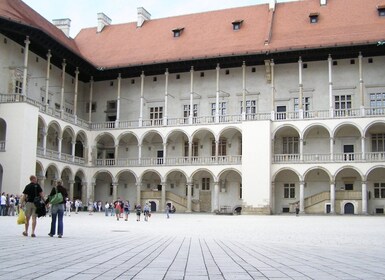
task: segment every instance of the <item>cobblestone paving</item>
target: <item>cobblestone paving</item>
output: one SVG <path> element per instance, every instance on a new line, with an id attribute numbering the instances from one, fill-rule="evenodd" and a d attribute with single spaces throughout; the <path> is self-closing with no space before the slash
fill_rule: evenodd
<path id="1" fill-rule="evenodd" d="M 219 216 L 208 214 L 174 214 L 167 220 L 163 214 L 153 214 L 149 222 L 136 222 L 134 215 L 130 214 L 129 221 L 117 220 L 113 217 L 105 217 L 103 213 L 88 214 L 82 213 L 65 218 L 64 235 L 62 239 L 47 236 L 50 223 L 49 217 L 39 219 L 35 238 L 21 236 L 24 227 L 16 224 L 16 217 L 0 217 L 0 235 L 2 247 L 0 251 L 0 279 L 151 279 L 190 279 L 194 280 L 207 279 L 358 279 L 385 279 L 385 217 L 339 216 Z"/>

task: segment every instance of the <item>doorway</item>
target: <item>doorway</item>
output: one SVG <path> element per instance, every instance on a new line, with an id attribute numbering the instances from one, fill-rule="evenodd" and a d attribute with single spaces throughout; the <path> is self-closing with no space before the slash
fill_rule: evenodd
<path id="1" fill-rule="evenodd" d="M 157 164 L 163 164 L 163 150 L 158 150 L 157 153 Z"/>
<path id="2" fill-rule="evenodd" d="M 354 145 L 344 145 L 343 148 L 344 156 L 344 160 L 347 161 L 354 161 Z"/>
<path id="3" fill-rule="evenodd" d="M 149 201 L 150 205 L 151 212 L 156 212 L 157 211 L 156 208 L 156 203 L 153 201 Z"/>
<path id="4" fill-rule="evenodd" d="M 284 119 L 286 119 L 286 106 L 277 106 L 277 120 Z"/>
<path id="5" fill-rule="evenodd" d="M 354 214 L 354 205 L 351 203 L 346 203 L 344 206 L 344 214 Z"/>

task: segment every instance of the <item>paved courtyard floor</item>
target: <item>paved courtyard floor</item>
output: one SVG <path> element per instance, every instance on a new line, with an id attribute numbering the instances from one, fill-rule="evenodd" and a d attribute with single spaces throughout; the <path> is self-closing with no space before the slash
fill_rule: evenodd
<path id="1" fill-rule="evenodd" d="M 113 217 L 105 217 L 103 213 L 90 214 L 83 212 L 64 218 L 64 235 L 62 239 L 48 237 L 50 217 L 39 218 L 35 238 L 22 236 L 23 226 L 16 224 L 16 217 L 0 217 L 0 279 L 151 279 L 190 279 L 194 280 L 207 279 L 339 279 L 385 279 L 385 216 L 256 216 L 221 216 L 209 214 L 173 214 L 168 220 L 163 213 L 154 213 L 148 222 L 137 222 L 134 215 L 130 214 L 128 221 L 118 221 Z"/>

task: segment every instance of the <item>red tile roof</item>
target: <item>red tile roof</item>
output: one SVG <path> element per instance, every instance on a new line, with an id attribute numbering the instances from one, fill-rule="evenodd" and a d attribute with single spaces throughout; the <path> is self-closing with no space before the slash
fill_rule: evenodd
<path id="1" fill-rule="evenodd" d="M 75 52 L 79 52 L 79 51 L 73 39 L 69 38 L 60 30 L 50 22 L 43 17 L 23 2 L 19 0 L 0 0 L 0 17 L 7 19 L 11 21 L 25 25 L 38 29 L 56 39 L 57 41 L 71 50 Z"/>
<path id="2" fill-rule="evenodd" d="M 385 18 L 378 15 L 377 7 L 383 4 L 383 0 L 329 0 L 325 6 L 320 6 L 319 0 L 306 0 L 295 2 L 278 3 L 273 16 L 266 4 L 165 18 L 146 21 L 142 27 L 137 28 L 136 22 L 106 26 L 100 33 L 96 33 L 96 28 L 88 28 L 81 30 L 74 40 L 67 37 L 53 25 L 19 0 L 0 0 L 0 16 L 15 21 L 38 28 L 55 38 L 61 43 L 84 57 L 97 67 L 116 68 L 137 65 L 215 57 L 259 53 L 269 51 L 270 53 L 293 49 L 314 48 L 363 44 L 368 42 L 373 43 L 385 39 Z M 243 20 L 240 30 L 234 31 L 231 24 L 235 20 Z M 312 13 L 319 13 L 318 22 L 311 24 L 308 17 Z M 172 30 L 178 28 L 184 28 L 180 37 L 174 39 Z"/>

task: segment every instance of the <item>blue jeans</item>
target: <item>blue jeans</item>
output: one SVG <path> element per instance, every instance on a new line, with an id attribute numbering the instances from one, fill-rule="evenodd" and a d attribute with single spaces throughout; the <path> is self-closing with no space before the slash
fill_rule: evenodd
<path id="1" fill-rule="evenodd" d="M 56 231 L 56 220 L 58 220 L 58 235 L 63 235 L 63 222 L 64 208 L 64 204 L 58 204 L 56 205 L 52 205 L 51 208 L 51 213 L 52 217 L 50 234 L 55 235 Z"/>

